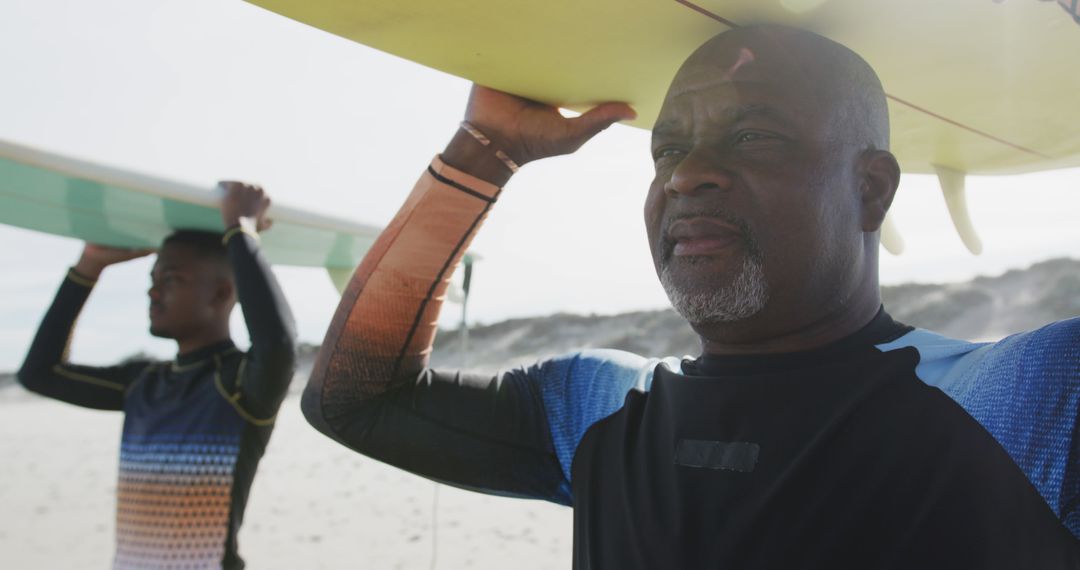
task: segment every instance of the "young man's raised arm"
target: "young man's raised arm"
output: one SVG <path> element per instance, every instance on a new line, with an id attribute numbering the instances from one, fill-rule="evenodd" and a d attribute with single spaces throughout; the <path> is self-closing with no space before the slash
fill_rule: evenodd
<path id="1" fill-rule="evenodd" d="M 433 160 L 402 207 L 359 266 L 343 296 L 314 367 L 303 401 L 304 413 L 315 427 L 352 449 L 419 474 L 459 486 L 498 493 L 567 501 L 562 471 L 554 452 L 538 385 L 545 365 L 488 376 L 433 371 L 426 368 L 441 304 L 452 273 L 512 173 L 504 158 L 522 163 L 576 150 L 581 144 L 617 120 L 632 117 L 632 111 L 623 104 L 605 104 L 575 119 L 563 119 L 556 109 L 477 86 L 470 99 L 465 119 L 491 140 L 487 146 L 465 129 L 459 130 L 443 154 Z"/>
<path id="2" fill-rule="evenodd" d="M 33 392 L 72 404 L 95 409 L 122 410 L 125 390 L 150 363 L 146 361 L 133 361 L 115 366 L 101 367 L 73 364 L 67 361 L 67 354 L 78 316 L 103 270 L 109 265 L 148 255 L 153 250 L 127 250 L 87 244 L 77 264 L 69 270 L 41 323 L 22 366 L 17 374 L 18 381 Z"/>
<path id="3" fill-rule="evenodd" d="M 244 316 L 251 344 L 234 382 L 226 387 L 233 397 L 238 397 L 238 403 L 250 416 L 252 421 L 269 423 L 275 416 L 285 396 L 295 370 L 296 348 L 296 330 L 291 310 L 266 258 L 261 251 L 257 232 L 268 228 L 270 223 L 266 215 L 270 200 L 261 187 L 234 182 L 221 182 L 226 193 L 221 206 L 223 222 L 227 229 L 224 238 L 227 256 L 233 271 L 237 298 Z"/>

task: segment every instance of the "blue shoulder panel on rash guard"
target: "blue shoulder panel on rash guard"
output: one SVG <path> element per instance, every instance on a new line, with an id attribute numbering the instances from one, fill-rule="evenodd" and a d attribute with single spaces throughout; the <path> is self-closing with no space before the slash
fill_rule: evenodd
<path id="1" fill-rule="evenodd" d="M 653 370 L 662 359 L 648 358 L 627 352 L 607 349 L 592 349 L 558 357 L 541 362 L 534 373 L 539 383 L 555 451 L 565 477 L 566 497 L 570 497 L 569 483 L 571 476 L 571 466 L 577 446 L 590 426 L 620 409 L 628 392 L 633 389 L 645 392 L 650 388 Z M 678 359 L 671 358 L 662 360 L 675 370 L 679 369 Z"/>
<path id="2" fill-rule="evenodd" d="M 1049 505 L 1074 535 L 1080 536 L 1080 477 L 1075 433 L 1080 400 L 1080 317 L 1054 323 L 1036 330 L 1010 336 L 996 343 L 973 343 L 951 339 L 919 328 L 892 342 L 878 346 L 883 352 L 913 346 L 921 357 L 915 372 L 923 381 L 944 391 L 990 432 L 1021 468 Z"/>

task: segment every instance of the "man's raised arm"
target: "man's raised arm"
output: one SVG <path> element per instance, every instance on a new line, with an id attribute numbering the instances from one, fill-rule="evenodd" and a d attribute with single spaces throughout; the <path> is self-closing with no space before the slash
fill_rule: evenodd
<path id="1" fill-rule="evenodd" d="M 67 361 L 67 354 L 78 315 L 104 269 L 111 265 L 150 254 L 152 250 L 129 250 L 86 244 L 77 264 L 69 270 L 52 304 L 44 316 L 23 364 L 17 375 L 18 381 L 33 392 L 72 404 L 95 409 L 122 410 L 125 390 L 150 362 L 134 361 L 115 366 L 99 367 L 73 364 Z"/>
<path id="2" fill-rule="evenodd" d="M 550 481 L 522 481 L 510 470 L 559 474 L 542 410 L 529 370 L 520 370 L 497 376 L 474 376 L 426 370 L 438 315 L 452 273 L 517 164 L 574 151 L 587 140 L 616 121 L 634 116 L 625 104 L 604 104 L 575 119 L 564 119 L 555 108 L 476 86 L 469 100 L 465 122 L 441 156 L 433 160 L 402 207 L 358 267 L 341 300 L 316 361 L 302 404 L 306 416 L 318 429 L 352 449 L 425 476 L 466 487 L 527 496 L 550 495 Z"/>
<path id="3" fill-rule="evenodd" d="M 275 416 L 285 396 L 295 370 L 296 346 L 296 329 L 289 305 L 259 245 L 258 232 L 268 229 L 271 223 L 266 214 L 271 201 L 261 187 L 235 182 L 223 182 L 219 185 L 226 191 L 220 210 L 226 231 L 224 238 L 226 253 L 233 270 L 237 296 L 249 334 L 251 345 L 235 383 L 227 388 L 240 398 L 238 402 L 254 421 L 269 423 Z"/>

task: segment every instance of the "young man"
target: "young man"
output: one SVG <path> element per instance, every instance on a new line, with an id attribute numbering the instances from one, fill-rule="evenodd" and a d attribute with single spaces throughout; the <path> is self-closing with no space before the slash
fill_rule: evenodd
<path id="1" fill-rule="evenodd" d="M 574 506 L 575 569 L 870 569 L 889 568 L 1052 569 L 1079 568 L 1080 490 L 1074 433 L 1080 394 L 1080 320 L 1067 321 L 986 346 L 954 341 L 896 323 L 882 310 L 878 284 L 879 231 L 899 182 L 899 166 L 890 151 L 886 99 L 876 75 L 857 54 L 820 36 L 785 28 L 759 27 L 726 31 L 697 50 L 674 77 L 653 132 L 654 179 L 645 202 L 645 224 L 657 273 L 673 304 L 701 336 L 703 354 L 697 359 L 652 359 L 617 351 L 588 350 L 487 377 L 426 368 L 440 302 L 453 268 L 518 164 L 570 152 L 611 123 L 633 115 L 624 104 L 604 104 L 575 119 L 563 119 L 554 108 L 476 87 L 461 129 L 431 166 L 358 269 L 333 320 L 304 396 L 303 409 L 314 426 L 354 450 L 438 481 L 491 493 L 537 498 Z"/>
<path id="2" fill-rule="evenodd" d="M 67 362 L 66 353 L 78 314 L 105 267 L 144 255 L 150 251 L 123 250 L 87 244 L 77 264 L 69 272 L 42 323 L 17 379 L 33 392 L 81 406 L 124 412 L 117 508 L 117 542 L 114 568 L 212 568 L 239 569 L 245 566 L 237 551 L 237 536 L 255 471 L 273 429 L 274 419 L 294 372 L 295 334 L 291 312 L 260 249 L 257 231 L 270 227 L 266 214 L 270 201 L 260 187 L 224 181 L 226 194 L 220 211 L 227 230 L 224 234 L 179 230 L 163 242 L 151 274 L 149 315 L 151 335 L 176 340 L 179 353 L 173 362 L 136 361 L 110 367 L 81 366 Z M 239 300 L 251 339 L 251 349 L 243 353 L 230 341 L 229 314 Z"/>

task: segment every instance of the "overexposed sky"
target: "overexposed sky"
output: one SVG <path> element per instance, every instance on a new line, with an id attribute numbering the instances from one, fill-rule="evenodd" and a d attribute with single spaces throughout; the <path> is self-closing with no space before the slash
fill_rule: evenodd
<path id="1" fill-rule="evenodd" d="M 389 220 L 432 155 L 439 151 L 457 127 L 469 83 L 318 31 L 236 0 L 94 0 L 0 0 L 0 139 L 209 187 L 220 178 L 244 179 L 264 185 L 277 202 L 382 226 Z M 574 155 L 528 165 L 511 183 L 472 248 L 484 257 L 476 270 L 470 316 L 480 322 L 555 312 L 606 313 L 667 306 L 649 260 L 640 211 L 652 170 L 646 131 L 617 125 Z M 983 256 L 968 255 L 953 230 L 934 178 L 906 175 L 892 213 L 908 245 L 904 256 L 882 255 L 883 283 L 956 281 L 1080 251 L 1080 224 L 1076 224 L 1080 170 L 968 180 L 972 216 L 986 246 Z M 0 225 L 0 370 L 16 369 L 65 269 L 76 260 L 80 243 Z M 143 260 L 108 269 L 79 322 L 73 356 L 78 362 L 107 363 L 140 349 L 168 358 L 175 345 L 148 337 L 145 294 L 150 261 Z M 319 342 L 338 298 L 320 269 L 277 268 L 297 318 L 302 341 Z M 444 324 L 456 322 L 458 308 L 449 306 Z M 233 328 L 244 342 L 241 321 Z"/>

